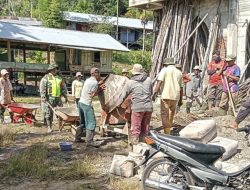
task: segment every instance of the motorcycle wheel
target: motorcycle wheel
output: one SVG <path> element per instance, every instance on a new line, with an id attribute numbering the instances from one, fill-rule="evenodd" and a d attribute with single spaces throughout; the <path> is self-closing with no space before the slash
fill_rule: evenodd
<path id="1" fill-rule="evenodd" d="M 162 184 L 164 187 L 164 184 L 168 185 L 172 184 L 181 185 L 183 190 L 184 189 L 189 189 L 187 184 L 192 185 L 192 183 L 189 177 L 188 178 L 188 173 L 181 168 L 177 166 L 175 162 L 173 162 L 167 158 L 156 158 L 147 165 L 142 175 L 142 182 L 143 190 L 145 190 L 166 189 L 163 187 L 157 185 Z M 149 180 L 151 181 L 151 185 L 147 185 Z M 152 181 L 156 186 L 152 187 Z"/>

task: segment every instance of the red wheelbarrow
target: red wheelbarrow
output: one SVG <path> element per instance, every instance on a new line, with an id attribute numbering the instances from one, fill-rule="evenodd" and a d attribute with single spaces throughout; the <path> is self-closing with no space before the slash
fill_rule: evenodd
<path id="1" fill-rule="evenodd" d="M 37 105 L 30 104 L 24 103 L 12 103 L 10 104 L 9 104 L 5 107 L 7 108 L 9 112 L 13 113 L 13 123 L 18 123 L 22 118 L 22 121 L 26 124 L 32 124 L 37 121 L 35 118 L 36 110 L 41 106 Z"/>

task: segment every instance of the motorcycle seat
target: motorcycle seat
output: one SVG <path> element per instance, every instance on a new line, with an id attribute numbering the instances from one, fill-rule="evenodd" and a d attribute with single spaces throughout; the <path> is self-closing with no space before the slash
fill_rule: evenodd
<path id="1" fill-rule="evenodd" d="M 223 147 L 215 145 L 211 145 L 203 144 L 203 143 L 188 139 L 180 137 L 167 135 L 161 134 L 157 134 L 157 137 L 161 140 L 165 142 L 167 142 L 171 144 L 179 147 L 187 151 L 192 153 L 207 154 L 213 154 L 222 155 L 225 151 L 225 149 Z"/>

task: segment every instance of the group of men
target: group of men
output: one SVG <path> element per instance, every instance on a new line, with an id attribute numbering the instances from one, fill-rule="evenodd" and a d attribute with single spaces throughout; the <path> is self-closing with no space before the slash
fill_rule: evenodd
<path id="1" fill-rule="evenodd" d="M 237 96 L 239 89 L 238 80 L 239 82 L 240 76 L 240 68 L 236 65 L 235 61 L 237 57 L 230 55 L 226 57 L 225 61 L 221 60 L 220 56 L 218 54 L 214 54 L 213 57 L 213 62 L 209 63 L 207 72 L 209 76 L 208 96 L 207 98 L 208 104 L 208 108 L 211 109 L 214 107 L 218 107 L 225 111 L 225 112 L 229 110 L 230 106 L 232 110 L 232 102 L 236 103 L 237 101 Z M 230 93 L 232 97 L 232 100 L 230 105 L 229 103 Z"/>
<path id="2" fill-rule="evenodd" d="M 131 143 L 136 144 L 141 141 L 148 133 L 151 117 L 153 110 L 153 102 L 159 94 L 161 99 L 160 103 L 162 124 L 164 129 L 164 134 L 170 134 L 177 108 L 182 105 L 183 89 L 183 85 L 185 85 L 185 94 L 187 98 L 186 109 L 188 114 L 194 100 L 201 105 L 202 81 L 200 74 L 201 70 L 199 66 L 195 66 L 192 73 L 183 76 L 180 65 L 175 63 L 173 58 L 166 58 L 163 62 L 163 67 L 157 77 L 157 82 L 154 90 L 152 81 L 145 72 L 141 64 L 135 64 L 131 70 L 132 76 L 129 80 L 121 93 L 118 100 L 114 100 L 117 104 L 121 104 L 130 94 L 131 102 Z M 86 146 L 99 147 L 93 140 L 96 125 L 96 121 L 92 101 L 94 96 L 98 96 L 100 100 L 103 96 L 103 92 L 105 86 L 101 77 L 99 69 L 94 67 L 90 72 L 91 75 L 84 83 L 81 72 L 76 72 L 76 78 L 72 84 L 72 95 L 79 110 L 80 120 L 80 124 L 76 131 L 75 142 L 84 142 L 81 137 L 84 131 L 86 132 Z M 240 77 L 240 69 L 235 63 L 236 56 L 227 56 L 223 62 L 218 54 L 214 54 L 212 63 L 209 63 L 207 72 L 209 76 L 208 98 L 207 98 L 209 109 L 213 107 L 219 107 L 227 111 L 229 104 L 229 92 L 235 101 L 239 90 L 238 82 Z M 57 65 L 51 64 L 46 75 L 42 79 L 40 83 L 41 102 L 43 107 L 45 124 L 48 126 L 48 132 L 52 132 L 53 114 L 53 107 L 62 106 L 61 96 L 65 98 L 65 102 L 68 102 L 66 85 L 60 73 Z M 7 105 L 13 102 L 12 87 L 9 78 L 9 74 L 6 69 L 1 70 L 0 87 L 0 122 L 4 121 L 4 112 Z M 249 114 L 250 102 L 249 98 L 242 106 L 233 126 L 236 129 L 239 123 Z M 108 113 L 112 111 L 112 105 L 103 105 L 104 101 L 100 101 L 103 110 Z M 122 75 L 128 77 L 129 71 L 123 68 Z"/>

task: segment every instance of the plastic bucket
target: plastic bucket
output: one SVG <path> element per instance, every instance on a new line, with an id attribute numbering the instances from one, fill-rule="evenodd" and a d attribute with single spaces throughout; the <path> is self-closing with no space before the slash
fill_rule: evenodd
<path id="1" fill-rule="evenodd" d="M 71 151 L 72 149 L 72 147 L 73 143 L 71 142 L 63 142 L 59 143 L 59 144 L 61 151 Z"/>

